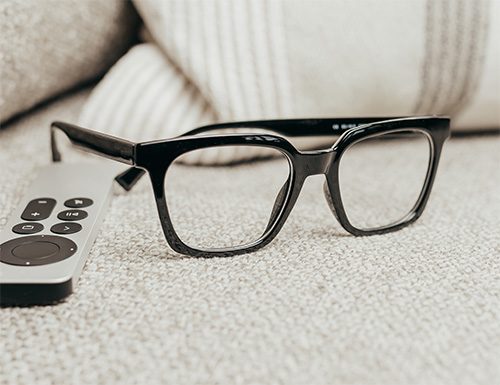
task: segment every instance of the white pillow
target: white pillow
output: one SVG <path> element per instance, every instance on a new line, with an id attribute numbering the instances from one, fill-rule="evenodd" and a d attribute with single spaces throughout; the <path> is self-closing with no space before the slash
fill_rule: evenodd
<path id="1" fill-rule="evenodd" d="M 444 0 L 380 1 L 347 2 L 343 1 L 183 1 L 139 0 L 135 3 L 154 41 L 134 48 L 124 56 L 95 89 L 81 116 L 82 125 L 134 139 L 149 139 L 173 136 L 209 121 L 302 117 L 389 116 L 424 114 L 452 115 L 454 129 L 483 129 L 500 127 L 500 43 L 500 2 L 475 1 L 465 2 L 449 2 Z"/>

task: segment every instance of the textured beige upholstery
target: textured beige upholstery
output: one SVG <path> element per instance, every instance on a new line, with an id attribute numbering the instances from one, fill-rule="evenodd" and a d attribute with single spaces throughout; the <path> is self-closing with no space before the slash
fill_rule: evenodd
<path id="1" fill-rule="evenodd" d="M 0 122 L 3 122 L 45 100 L 100 76 L 125 52 L 135 38 L 138 17 L 130 2 L 118 0 L 96 1 L 62 0 L 7 0 L 0 2 L 0 61 L 1 81 L 0 104 Z"/>
<path id="2" fill-rule="evenodd" d="M 74 295 L 61 305 L 29 308 L 5 308 L 0 310 L 0 379 L 5 384 L 320 384 L 494 384 L 500 382 L 500 156 L 498 136 L 449 140 L 445 147 L 441 165 L 427 210 L 416 224 L 392 234 L 361 238 L 346 235 L 335 221 L 323 197 L 320 178 L 309 179 L 289 221 L 276 241 L 257 253 L 224 259 L 195 259 L 176 255 L 165 245 L 147 178 L 128 194 L 117 191 Z M 55 102 L 0 131 L 0 229 L 4 224 L 39 167 L 49 163 L 48 125 L 53 119 L 76 120 L 87 91 Z"/>

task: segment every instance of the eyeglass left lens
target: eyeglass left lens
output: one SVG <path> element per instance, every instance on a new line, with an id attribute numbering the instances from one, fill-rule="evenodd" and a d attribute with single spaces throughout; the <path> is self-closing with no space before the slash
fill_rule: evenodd
<path id="1" fill-rule="evenodd" d="M 179 156 L 169 168 L 165 177 L 164 187 L 169 214 L 175 231 L 181 240 L 190 247 L 201 250 L 213 250 L 229 248 L 237 248 L 258 241 L 274 222 L 288 190 L 290 170 L 288 158 L 278 150 L 266 147 L 244 146 L 222 146 L 195 150 Z M 253 161 L 231 162 L 230 159 L 241 159 L 241 154 L 246 154 L 258 152 L 259 158 Z M 215 165 L 192 165 L 193 160 L 206 161 L 210 162 L 219 159 L 226 163 Z"/>
<path id="2" fill-rule="evenodd" d="M 341 193 L 341 197 L 345 212 L 352 226 L 362 230 L 371 230 L 392 225 L 405 218 L 413 209 L 418 200 L 424 186 L 432 152 L 429 138 L 421 131 L 416 129 L 385 134 L 367 138 L 350 146 L 344 153 L 340 160 L 338 181 Z"/>

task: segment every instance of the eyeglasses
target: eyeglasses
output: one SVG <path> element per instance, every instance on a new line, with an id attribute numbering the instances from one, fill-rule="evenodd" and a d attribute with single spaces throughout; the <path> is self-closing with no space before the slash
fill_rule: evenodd
<path id="1" fill-rule="evenodd" d="M 117 182 L 128 192 L 147 170 L 151 180 L 160 220 L 167 242 L 174 251 L 191 256 L 231 256 L 254 251 L 266 245 L 276 237 L 294 206 L 306 178 L 313 175 L 325 174 L 324 193 L 330 209 L 345 230 L 354 235 L 359 236 L 385 233 L 397 230 L 415 221 L 423 212 L 433 184 L 443 144 L 449 135 L 450 119 L 443 117 L 412 117 L 395 119 L 381 118 L 306 119 L 253 121 L 216 124 L 197 128 L 179 137 L 164 140 L 135 143 L 63 122 L 53 122 L 51 129 L 52 158 L 55 162 L 62 160 L 56 141 L 55 130 L 62 130 L 73 144 L 86 150 L 133 166 L 116 177 Z M 327 149 L 300 151 L 282 136 L 292 137 L 339 136 L 334 144 Z M 257 128 L 267 133 L 254 133 Z M 244 133 L 226 133 L 240 130 Z M 207 164 L 196 167 L 192 164 Z"/>

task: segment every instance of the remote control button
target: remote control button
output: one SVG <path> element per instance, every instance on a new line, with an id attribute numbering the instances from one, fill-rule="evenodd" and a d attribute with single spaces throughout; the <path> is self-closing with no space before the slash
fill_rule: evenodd
<path id="1" fill-rule="evenodd" d="M 93 203 L 92 199 L 86 198 L 73 198 L 66 201 L 65 201 L 64 205 L 69 208 L 83 208 L 91 206 Z"/>
<path id="2" fill-rule="evenodd" d="M 65 210 L 59 213 L 58 216 L 59 219 L 69 221 L 76 221 L 81 220 L 87 217 L 88 215 L 87 211 L 74 209 L 72 210 Z"/>
<path id="3" fill-rule="evenodd" d="M 20 245 L 16 247 L 12 250 L 12 254 L 17 257 L 28 260 L 35 259 L 39 259 L 48 258 L 56 254 L 60 251 L 60 247 L 56 243 L 41 241 L 37 241 L 39 242 L 34 242 Z"/>
<path id="4" fill-rule="evenodd" d="M 63 260 L 75 254 L 77 247 L 75 243 L 69 239 L 58 236 L 46 235 L 32 235 L 29 236 L 12 239 L 0 245 L 0 261 L 7 264 L 23 266 L 38 266 L 58 262 Z"/>
<path id="5" fill-rule="evenodd" d="M 49 217 L 56 204 L 56 200 L 49 198 L 40 198 L 30 201 L 24 210 L 21 216 L 22 219 L 28 221 L 38 221 L 43 220 Z"/>
<path id="6" fill-rule="evenodd" d="M 78 232 L 82 229 L 82 226 L 78 223 L 70 222 L 67 222 L 63 223 L 59 223 L 52 226 L 51 229 L 52 232 L 58 234 L 72 234 Z"/>
<path id="7" fill-rule="evenodd" d="M 29 223 L 24 222 L 26 223 L 20 223 L 16 225 L 12 228 L 12 231 L 19 234 L 32 234 L 37 233 L 43 230 L 43 225 L 39 223 L 27 222 Z"/>

